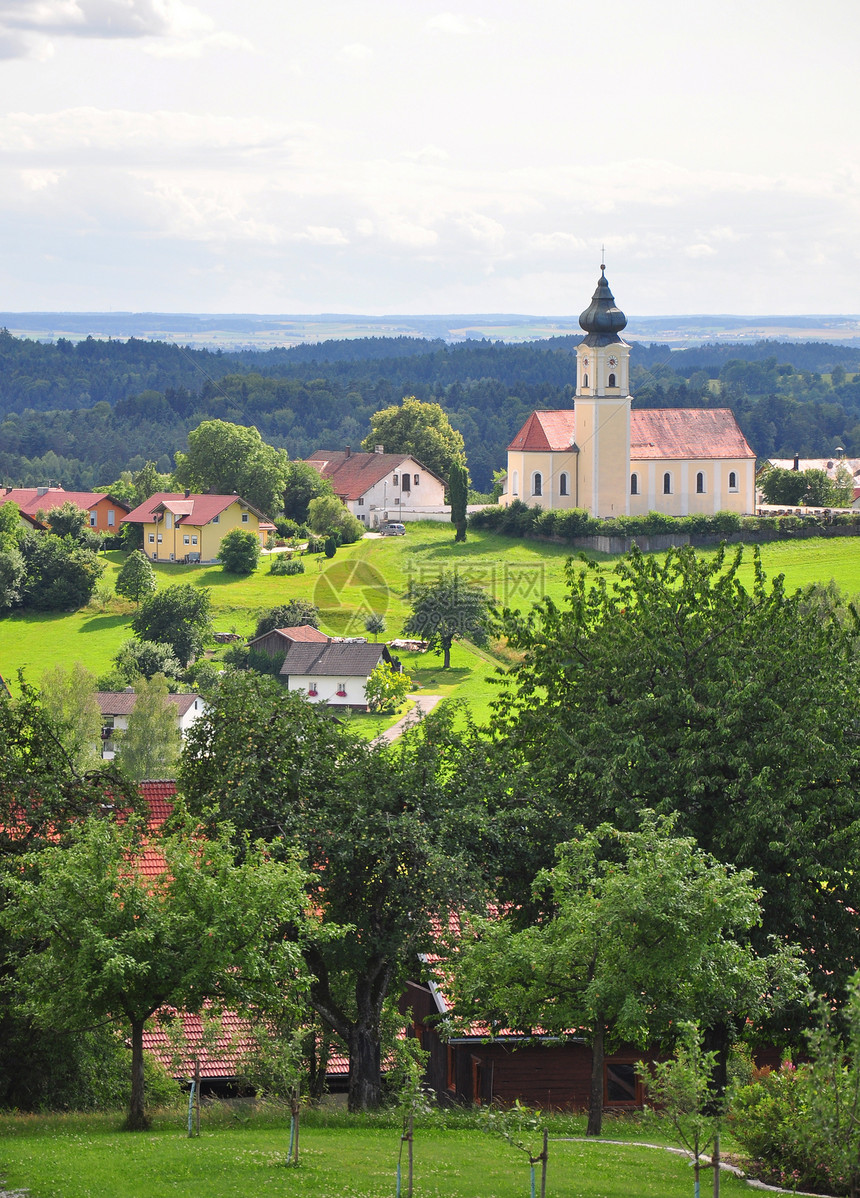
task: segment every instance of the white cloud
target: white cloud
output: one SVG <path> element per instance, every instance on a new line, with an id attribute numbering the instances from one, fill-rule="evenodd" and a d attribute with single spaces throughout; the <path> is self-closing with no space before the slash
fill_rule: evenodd
<path id="1" fill-rule="evenodd" d="M 373 50 L 365 44 L 356 42 L 345 45 L 339 50 L 339 58 L 349 61 L 361 62 L 367 60 L 373 56 Z"/>
<path id="2" fill-rule="evenodd" d="M 299 235 L 298 240 L 306 240 L 318 245 L 332 246 L 349 245 L 349 240 L 339 228 L 320 226 L 308 226 L 303 234 Z"/>
<path id="3" fill-rule="evenodd" d="M 493 27 L 489 21 L 479 17 L 473 17 L 459 13 L 445 12 L 436 15 L 428 20 L 425 27 L 429 30 L 455 36 L 462 37 L 488 34 Z"/>
<path id="4" fill-rule="evenodd" d="M 704 243 L 696 243 L 698 244 L 688 245 L 683 249 L 686 256 L 690 258 L 704 258 L 716 255 L 717 251 L 709 245 Z"/>
<path id="5" fill-rule="evenodd" d="M 179 56 L 195 56 L 211 48 L 248 49 L 250 44 L 247 38 L 217 29 L 213 20 L 197 7 L 182 0 L 0 0 L 0 57 L 45 57 L 49 51 L 44 43 L 50 38 L 127 39 L 154 39 L 154 44 L 147 47 L 151 52 Z"/>
<path id="6" fill-rule="evenodd" d="M 415 151 L 404 152 L 403 157 L 408 160 L 420 163 L 435 163 L 447 161 L 450 158 L 448 152 L 439 146 L 432 144 L 428 144 Z"/>
<path id="7" fill-rule="evenodd" d="M 21 170 L 20 176 L 25 186 L 32 191 L 41 191 L 57 185 L 63 176 L 63 172 L 48 170 Z"/>

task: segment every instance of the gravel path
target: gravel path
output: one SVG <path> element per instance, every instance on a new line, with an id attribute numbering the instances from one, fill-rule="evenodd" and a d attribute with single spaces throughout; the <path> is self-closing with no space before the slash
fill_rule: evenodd
<path id="1" fill-rule="evenodd" d="M 442 696 L 410 694 L 406 697 L 413 704 L 409 711 L 396 723 L 377 737 L 373 743 L 392 742 L 399 738 L 405 731 L 414 726 L 441 701 Z M 0 1198 L 4 1198 L 1 1193 Z"/>

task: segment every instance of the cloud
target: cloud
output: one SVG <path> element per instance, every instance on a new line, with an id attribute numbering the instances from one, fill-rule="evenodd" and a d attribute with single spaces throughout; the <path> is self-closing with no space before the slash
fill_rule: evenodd
<path id="1" fill-rule="evenodd" d="M 710 257 L 716 255 L 717 251 L 709 245 L 704 243 L 691 244 L 684 247 L 684 252 L 686 256 L 693 259 Z"/>
<path id="2" fill-rule="evenodd" d="M 212 19 L 195 6 L 182 0 L 0 0 L 0 57 L 45 57 L 51 50 L 51 38 L 118 39 L 153 39 L 146 49 L 163 55 L 192 56 L 211 48 L 247 49 L 251 46 L 246 38 L 217 29 Z"/>
<path id="3" fill-rule="evenodd" d="M 362 43 L 350 43 L 340 48 L 339 55 L 340 58 L 348 61 L 360 62 L 365 61 L 373 56 L 373 52 L 372 48 Z"/>
<path id="4" fill-rule="evenodd" d="M 463 37 L 488 34 L 493 27 L 489 21 L 479 17 L 471 17 L 461 13 L 443 12 L 429 19 L 425 24 L 425 28 L 432 31 L 454 36 Z"/>

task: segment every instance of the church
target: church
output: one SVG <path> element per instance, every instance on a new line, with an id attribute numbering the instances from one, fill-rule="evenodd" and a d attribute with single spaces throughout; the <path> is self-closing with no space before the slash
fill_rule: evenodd
<path id="1" fill-rule="evenodd" d="M 670 515 L 711 514 L 727 510 L 743 514 L 754 512 L 756 457 L 744 437 L 730 409 L 633 409 L 629 385 L 630 347 L 620 336 L 628 321 L 616 304 L 601 264 L 601 275 L 590 305 L 578 320 L 586 335 L 577 348 L 577 378 L 573 409 L 534 411 L 508 447 L 506 491 L 499 500 L 505 506 L 517 500 L 546 509 L 585 509 L 593 516 L 607 518 L 658 511 Z"/>

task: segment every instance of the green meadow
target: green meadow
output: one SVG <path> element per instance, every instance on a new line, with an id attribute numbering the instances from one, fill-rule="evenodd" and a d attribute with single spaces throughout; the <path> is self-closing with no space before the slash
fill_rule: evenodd
<path id="1" fill-rule="evenodd" d="M 341 549 L 332 560 L 321 555 L 302 558 L 307 571 L 301 576 L 270 576 L 268 556 L 250 577 L 230 575 L 219 566 L 156 565 L 159 587 L 179 581 L 210 589 L 215 630 L 250 635 L 261 611 L 294 598 L 310 599 L 320 607 L 322 630 L 334 635 L 365 635 L 364 620 L 370 612 L 382 613 L 386 621 L 385 640 L 400 636 L 409 611 L 405 597 L 410 581 L 429 582 L 442 570 L 455 570 L 485 587 L 496 605 L 523 609 L 546 594 L 560 602 L 564 595 L 564 568 L 571 551 L 563 547 L 513 539 L 488 532 L 470 532 L 466 544 L 455 544 L 450 525 L 429 522 L 411 525 L 403 538 L 371 538 Z M 48 667 L 79 661 L 96 675 L 106 673 L 120 644 L 129 637 L 134 605 L 106 594 L 82 610 L 67 614 L 15 614 L 0 620 L 0 672 L 14 689 L 19 669 L 34 684 Z M 860 538 L 844 538 L 766 543 L 760 551 L 767 575 L 784 574 L 790 589 L 833 579 L 847 595 L 860 592 Z M 425 693 L 468 700 L 478 721 L 487 718 L 495 689 L 486 680 L 500 662 L 491 654 L 463 643 L 454 645 L 451 670 L 444 671 L 436 654 L 401 654 L 406 670 Z M 110 590 L 124 555 L 110 551 L 101 591 Z M 387 716 L 358 721 L 370 735 L 392 721 Z M 742 578 L 752 581 L 752 548 L 746 547 Z M 610 571 L 615 559 L 608 555 L 591 554 L 602 568 Z M 215 649 L 216 662 L 224 649 Z"/>
<path id="2" fill-rule="evenodd" d="M 168 1193 L 213 1198 L 264 1194 L 284 1198 L 394 1198 L 401 1129 L 390 1117 L 377 1120 L 334 1118 L 328 1126 L 324 1115 L 309 1114 L 300 1131 L 300 1166 L 288 1167 L 289 1121 L 251 1116 L 212 1126 L 205 1115 L 201 1138 L 187 1139 L 181 1115 L 159 1117 L 151 1133 L 124 1133 L 116 1130 L 117 1119 L 102 1116 L 0 1117 L 0 1166 L 6 1187 L 27 1187 L 30 1198 L 164 1198 Z M 661 1149 L 636 1145 L 635 1140 L 668 1143 L 658 1120 L 651 1120 L 647 1136 L 634 1122 L 610 1121 L 606 1137 L 630 1142 L 610 1144 L 581 1141 L 584 1119 L 551 1118 L 546 1192 L 554 1198 L 687 1198 L 693 1193 L 693 1173 L 685 1158 Z M 530 1192 L 530 1168 L 525 1153 L 473 1127 L 458 1128 L 454 1119 L 449 1126 L 416 1127 L 414 1143 L 414 1193 L 417 1198 L 527 1198 Z M 742 1181 L 724 1172 L 721 1182 L 725 1198 L 750 1192 Z M 406 1193 L 406 1156 L 404 1151 L 402 1193 Z M 706 1171 L 702 1190 L 709 1192 L 712 1184 Z M 541 1151 L 537 1136 L 531 1153 Z"/>

